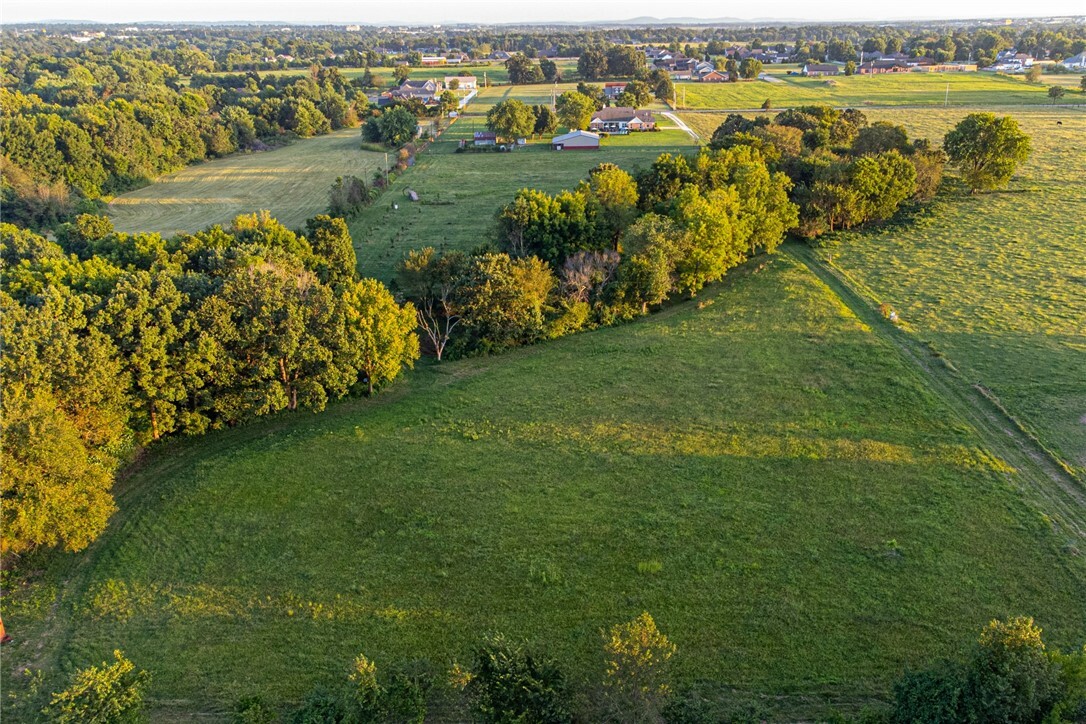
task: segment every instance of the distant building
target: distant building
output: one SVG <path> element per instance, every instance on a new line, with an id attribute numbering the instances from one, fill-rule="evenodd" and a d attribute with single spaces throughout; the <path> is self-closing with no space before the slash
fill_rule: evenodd
<path id="1" fill-rule="evenodd" d="M 551 146 L 553 150 L 597 150 L 600 148 L 600 136 L 596 133 L 580 130 L 576 130 L 565 134 L 553 137 L 551 141 Z"/>
<path id="2" fill-rule="evenodd" d="M 822 64 L 816 63 L 814 64 L 807 64 L 803 66 L 802 73 L 805 77 L 838 76 L 841 72 L 841 67 L 833 64 Z"/>
<path id="3" fill-rule="evenodd" d="M 478 88 L 476 76 L 446 76 L 444 79 L 444 86 L 447 90 L 450 86 L 451 81 L 457 81 L 458 89 L 461 90 L 474 90 Z"/>
<path id="4" fill-rule="evenodd" d="M 1063 60 L 1060 64 L 1061 65 L 1068 68 L 1080 70 L 1086 70 L 1086 52 L 1083 52 Z"/>
<path id="5" fill-rule="evenodd" d="M 872 74 L 899 73 L 910 72 L 910 67 L 904 62 L 892 59 L 881 59 L 863 63 L 858 68 L 858 72 L 863 75 Z"/>
<path id="6" fill-rule="evenodd" d="M 922 72 L 942 73 L 951 72 L 975 72 L 979 69 L 976 64 L 960 63 L 933 63 L 929 65 L 918 65 L 911 70 Z"/>
<path id="7" fill-rule="evenodd" d="M 603 89 L 605 97 L 612 100 L 616 98 L 624 92 L 627 86 L 627 82 L 606 82 Z"/>
<path id="8" fill-rule="evenodd" d="M 589 129 L 593 131 L 621 134 L 637 131 L 651 130 L 655 128 L 655 121 L 652 111 L 646 110 L 639 110 L 629 107 L 613 107 L 601 109 L 593 114 L 589 124 Z"/>
<path id="9" fill-rule="evenodd" d="M 390 96 L 395 99 L 415 99 L 420 101 L 425 104 L 433 102 L 437 94 L 438 88 L 437 84 L 435 80 L 405 80 L 403 84 L 399 87 L 390 92 Z"/>
<path id="10" fill-rule="evenodd" d="M 421 57 L 421 64 L 424 66 L 438 66 L 447 64 L 448 60 L 443 56 L 437 56 L 425 55 Z"/>
<path id="11" fill-rule="evenodd" d="M 726 73 L 722 73 L 714 69 L 699 76 L 698 79 L 702 82 L 724 82 L 728 80 L 728 77 Z"/>

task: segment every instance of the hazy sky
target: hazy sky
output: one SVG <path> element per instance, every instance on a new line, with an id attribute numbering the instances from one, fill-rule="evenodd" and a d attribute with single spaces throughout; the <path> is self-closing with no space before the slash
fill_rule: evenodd
<path id="1" fill-rule="evenodd" d="M 721 17 L 826 20 L 869 20 L 1014 17 L 1056 15 L 1086 15 L 1086 0 L 1038 0 L 1026 4 L 1018 0 L 965 0 L 957 3 L 944 0 L 911 0 L 899 3 L 873 2 L 869 0 L 837 0 L 831 4 L 801 0 L 776 0 L 766 3 L 729 3 L 718 0 L 686 0 L 680 3 L 657 0 L 575 0 L 536 0 L 526 3 L 516 0 L 278 0 L 168 0 L 153 2 L 146 0 L 3 0 L 0 4 L 0 21 L 7 23 L 60 19 L 131 23 L 146 20 L 173 21 L 208 21 L 267 20 L 293 22 L 371 23 L 402 22 L 429 24 L 449 22 L 532 22 L 552 20 L 611 20 L 644 16 L 717 18 Z"/>

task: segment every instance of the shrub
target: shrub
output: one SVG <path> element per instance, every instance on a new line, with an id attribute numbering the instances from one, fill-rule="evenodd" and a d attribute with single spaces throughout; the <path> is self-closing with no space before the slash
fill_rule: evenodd
<path id="1" fill-rule="evenodd" d="M 145 671 L 137 670 L 132 662 L 125 658 L 120 650 L 114 652 L 115 664 L 103 662 L 100 667 L 93 666 L 77 672 L 70 686 L 61 692 L 54 693 L 51 703 L 44 711 L 51 721 L 64 723 L 99 724 L 144 721 L 143 708 L 144 691 L 150 680 L 150 675 Z"/>
<path id="2" fill-rule="evenodd" d="M 344 721 L 345 713 L 342 699 L 321 685 L 311 690 L 302 703 L 292 714 L 289 720 L 292 724 L 331 724 Z"/>
<path id="3" fill-rule="evenodd" d="M 236 704 L 231 719 L 234 724 L 272 724 L 278 720 L 276 712 L 259 697 L 245 697 Z"/>
<path id="4" fill-rule="evenodd" d="M 486 638 L 475 654 L 475 666 L 466 688 L 471 701 L 471 708 L 476 717 L 482 722 L 498 722 L 549 723 L 570 721 L 564 678 L 554 663 L 529 653 L 523 646 L 514 644 L 498 633 Z"/>
<path id="5" fill-rule="evenodd" d="M 652 617 L 646 612 L 629 622 L 613 626 L 604 636 L 607 661 L 604 684 L 612 692 L 612 701 L 616 708 L 631 717 L 656 720 L 671 690 L 668 678 L 668 663 L 678 648 L 662 633 L 658 630 Z"/>

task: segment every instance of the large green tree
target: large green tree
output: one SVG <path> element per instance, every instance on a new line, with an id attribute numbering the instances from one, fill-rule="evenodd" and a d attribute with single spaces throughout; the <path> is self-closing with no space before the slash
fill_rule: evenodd
<path id="1" fill-rule="evenodd" d="M 593 114 L 596 110 L 596 103 L 589 97 L 576 91 L 568 91 L 561 94 L 556 101 L 558 119 L 562 124 L 571 129 L 583 129 L 587 128 Z"/>
<path id="2" fill-rule="evenodd" d="M 346 286 L 341 292 L 339 301 L 343 309 L 346 355 L 353 356 L 358 370 L 358 381 L 366 387 L 368 394 L 372 395 L 375 388 L 393 380 L 405 365 L 410 367 L 419 356 L 419 341 L 415 331 L 417 323 L 415 307 L 409 302 L 402 306 L 398 304 L 385 286 L 375 279 L 362 279 Z"/>
<path id="3" fill-rule="evenodd" d="M 951 163 L 959 169 L 963 179 L 973 192 L 986 191 L 1006 187 L 1018 166 L 1028 158 L 1031 150 L 1030 139 L 1020 128 L 1016 120 L 1009 116 L 998 117 L 991 113 L 971 113 L 944 136 L 944 148 Z"/>
<path id="4" fill-rule="evenodd" d="M 518 99 L 508 99 L 495 104 L 487 113 L 487 125 L 498 137 L 510 140 L 525 137 L 531 136 L 535 125 L 535 117 L 530 107 Z"/>

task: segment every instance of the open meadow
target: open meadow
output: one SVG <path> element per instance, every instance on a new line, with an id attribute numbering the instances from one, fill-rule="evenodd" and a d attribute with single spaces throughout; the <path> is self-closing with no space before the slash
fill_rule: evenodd
<path id="1" fill-rule="evenodd" d="M 775 108 L 820 103 L 836 106 L 944 106 L 1011 105 L 1041 105 L 1049 103 L 1048 87 L 1058 83 L 1049 77 L 1039 84 L 1029 84 L 1023 77 L 981 73 L 905 73 L 897 74 L 840 76 L 829 78 L 774 75 L 772 81 L 760 80 L 735 83 L 676 83 L 679 107 L 686 110 L 711 109 L 740 109 L 759 108 L 767 98 Z M 1064 104 L 1086 104 L 1086 94 L 1069 91 L 1060 102 Z"/>
<path id="2" fill-rule="evenodd" d="M 992 390 L 1013 415 L 1077 471 L 1080 481 L 1086 481 L 1086 194 L 1081 185 L 1086 176 L 1086 113 L 1070 110 L 1021 109 L 1012 112 L 1033 143 L 1033 153 L 1006 191 L 972 196 L 953 186 L 931 210 L 909 224 L 845 235 L 822 254 L 867 289 L 872 296 L 892 305 L 918 337 L 927 340 L 968 378 Z M 871 120 L 892 120 L 937 142 L 964 112 L 912 110 L 898 114 L 869 113 Z"/>
<path id="3" fill-rule="evenodd" d="M 682 130 L 666 130 L 605 138 L 599 151 L 551 151 L 548 137 L 510 153 L 456 153 L 459 139 L 471 139 L 473 131 L 485 129 L 485 118 L 479 112 L 505 97 L 506 88 L 491 88 L 425 152 L 419 155 L 414 167 L 399 177 L 378 201 L 349 222 L 362 274 L 388 281 L 394 276 L 396 266 L 408 250 L 432 246 L 439 249 L 471 249 L 490 239 L 496 212 L 512 199 L 517 190 L 528 187 L 553 192 L 574 187 L 597 163 L 612 162 L 631 172 L 651 164 L 663 152 L 694 151 L 694 141 Z M 514 96 L 528 103 L 550 102 L 549 90 L 545 98 L 519 92 Z M 407 202 L 402 192 L 410 187 L 421 196 L 418 204 Z M 672 125 L 664 118 L 657 119 L 663 125 Z M 534 88 L 519 85 L 516 90 Z"/>
<path id="4" fill-rule="evenodd" d="M 914 370 L 789 253 L 738 268 L 726 281 L 651 318 L 486 359 L 424 365 L 377 399 L 335 404 L 322 416 L 286 415 L 220 433 L 161 445 L 123 482 L 115 523 L 85 555 L 47 568 L 43 580 L 5 600 L 4 622 L 20 635 L 5 651 L 5 670 L 28 666 L 64 671 L 102 660 L 116 647 L 155 674 L 150 691 L 154 720 L 222 719 L 239 698 L 257 694 L 281 707 L 297 701 L 314 683 L 341 681 L 352 658 L 362 651 L 383 669 L 423 658 L 441 675 L 488 631 L 502 631 L 557 656 L 576 686 L 590 686 L 602 676 L 601 629 L 647 610 L 677 646 L 676 684 L 706 679 L 763 700 L 782 719 L 824 717 L 833 707 L 852 712 L 883 697 L 902 668 L 965 649 L 989 618 L 1034 615 L 1052 646 L 1081 644 L 1086 563 L 1053 536 L 1043 517 L 1019 498 L 1008 466 L 982 449 L 973 431 L 922 384 Z"/>
<path id="5" fill-rule="evenodd" d="M 127 232 L 158 232 L 168 236 L 180 231 L 192 232 L 214 224 L 226 223 L 239 214 L 266 209 L 288 227 L 299 227 L 306 219 L 327 210 L 329 188 L 336 177 L 350 174 L 369 180 L 374 171 L 384 164 L 384 154 L 360 150 L 360 131 L 356 128 L 340 130 L 324 136 L 300 140 L 288 146 L 261 152 L 235 154 L 225 158 L 197 164 L 160 178 L 148 186 L 116 197 L 109 205 L 109 213 L 117 230 Z"/>

